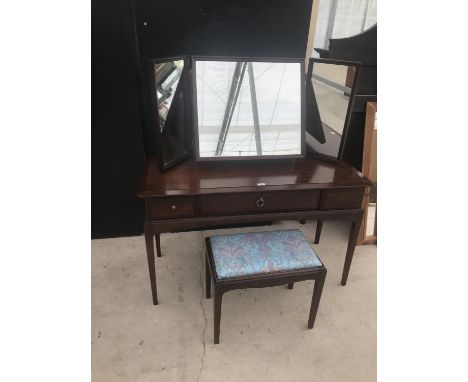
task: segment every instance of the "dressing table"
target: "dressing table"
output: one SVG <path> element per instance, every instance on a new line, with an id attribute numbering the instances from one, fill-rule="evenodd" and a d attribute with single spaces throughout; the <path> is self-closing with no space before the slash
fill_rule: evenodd
<path id="1" fill-rule="evenodd" d="M 161 257 L 160 234 L 281 220 L 318 220 L 315 243 L 319 242 L 323 220 L 343 220 L 352 222 L 341 281 L 342 286 L 346 284 L 363 215 L 361 206 L 365 189 L 373 184 L 355 169 L 343 162 L 319 158 L 315 155 L 306 154 L 304 138 L 305 112 L 305 84 L 303 65 L 295 59 L 297 66 L 275 68 L 275 62 L 263 67 L 250 58 L 248 63 L 233 62 L 229 70 L 230 75 L 213 82 L 211 87 L 202 91 L 194 79 L 195 65 L 192 64 L 193 92 L 183 92 L 180 86 L 189 74 L 183 71 L 174 97 L 165 99 L 179 99 L 185 110 L 192 103 L 193 120 L 190 124 L 191 116 L 185 113 L 185 123 L 179 124 L 180 136 L 192 136 L 191 127 L 193 123 L 195 155 L 187 159 L 187 150 L 192 146 L 184 143 L 180 161 L 171 157 L 174 166 L 167 166 L 160 150 L 160 158 L 148 158 L 139 187 L 138 196 L 144 199 L 146 211 L 144 229 L 153 303 L 158 304 L 156 281 L 155 256 L 155 243 L 157 256 Z M 172 129 L 170 123 L 178 119 L 170 115 L 172 106 L 165 101 L 164 120 L 158 115 L 160 90 L 153 98 L 155 124 L 159 137 L 167 136 Z M 203 81 L 207 81 L 211 71 L 218 76 L 225 63 L 216 64 L 216 59 L 211 58 L 202 65 Z M 242 124 L 243 115 L 234 119 L 239 107 L 243 105 L 253 126 Z M 151 62 L 155 69 L 151 79 L 159 90 L 157 74 L 160 63 Z M 214 101 L 209 92 L 214 84 L 220 84 L 215 97 L 226 102 Z M 266 132 L 275 132 L 275 144 L 269 146 Z M 251 130 L 249 137 L 251 144 L 242 146 L 248 126 Z M 212 122 L 215 118 L 220 121 L 214 134 Z M 281 73 L 281 81 L 272 81 L 268 76 L 271 71 L 271 76 L 279 79 Z M 296 142 L 290 140 L 295 133 L 300 139 Z M 279 85 L 279 89 L 268 88 L 269 84 Z M 199 115 L 206 109 L 212 114 Z M 228 152 L 229 158 L 223 158 L 223 152 Z M 189 67 L 186 62 L 178 67 Z M 290 85 L 296 78 L 297 72 L 297 84 Z M 164 141 L 158 146 L 164 150 Z M 239 158 L 233 157 L 238 149 Z M 248 94 L 242 99 L 242 91 Z M 282 80 L 285 76 L 288 82 Z"/>
<path id="2" fill-rule="evenodd" d="M 161 171 L 155 158 L 150 158 L 147 163 L 144 175 L 139 188 L 138 196 L 144 198 L 146 209 L 144 228 L 153 302 L 158 303 L 157 296 L 154 245 L 154 237 L 156 242 L 157 256 L 161 256 L 160 233 L 200 230 L 233 224 L 240 224 L 269 221 L 315 219 L 319 221 L 315 242 L 320 240 L 321 223 L 325 220 L 344 220 L 352 222 L 341 281 L 341 285 L 346 285 L 363 213 L 361 206 L 365 188 L 370 186 L 371 182 L 362 176 L 350 166 L 342 163 L 333 163 L 313 158 L 296 159 L 285 162 L 260 162 L 198 163 L 193 160 L 186 161 L 167 171 Z"/>

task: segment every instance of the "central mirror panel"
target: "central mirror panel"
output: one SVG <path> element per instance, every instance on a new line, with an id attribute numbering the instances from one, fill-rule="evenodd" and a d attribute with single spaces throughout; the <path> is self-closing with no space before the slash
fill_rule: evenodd
<path id="1" fill-rule="evenodd" d="M 193 63 L 194 119 L 196 134 L 196 152 L 198 160 L 225 159 L 240 159 L 290 157 L 304 157 L 304 91 L 305 83 L 304 68 L 302 60 L 262 61 L 249 59 L 195 57 Z"/>

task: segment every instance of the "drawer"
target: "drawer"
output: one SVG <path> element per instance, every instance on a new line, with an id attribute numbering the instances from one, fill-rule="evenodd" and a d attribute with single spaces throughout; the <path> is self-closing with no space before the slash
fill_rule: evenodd
<path id="1" fill-rule="evenodd" d="M 164 198 L 152 198 L 148 199 L 147 206 L 147 212 L 148 218 L 157 219 L 168 219 L 182 217 L 190 217 L 195 215 L 195 197 L 177 197 L 171 198 L 166 197 Z"/>
<path id="2" fill-rule="evenodd" d="M 320 191 L 316 190 L 300 190 L 296 191 L 282 191 L 268 192 L 242 193 L 211 195 L 206 195 L 202 197 L 200 202 L 201 214 L 205 216 L 210 216 L 226 214 L 258 213 L 263 212 L 282 212 L 308 210 L 318 210 L 320 201 Z"/>
<path id="3" fill-rule="evenodd" d="M 347 209 L 360 208 L 362 203 L 364 188 L 360 188 L 358 189 L 336 189 L 324 190 L 320 210 L 343 209 Z"/>

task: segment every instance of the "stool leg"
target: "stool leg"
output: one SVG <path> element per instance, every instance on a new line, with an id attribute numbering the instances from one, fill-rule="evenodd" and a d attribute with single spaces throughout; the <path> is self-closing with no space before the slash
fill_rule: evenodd
<path id="1" fill-rule="evenodd" d="M 205 271 L 206 279 L 206 297 L 208 300 L 211 296 L 211 275 L 208 258 L 208 254 L 206 254 L 205 259 L 206 267 Z"/>
<path id="2" fill-rule="evenodd" d="M 326 270 L 324 270 L 322 275 L 321 275 L 315 280 L 314 285 L 314 289 L 313 294 L 310 311 L 308 323 L 308 328 L 311 329 L 313 328 L 320 301 L 323 288 L 326 276 Z"/>
<path id="3" fill-rule="evenodd" d="M 223 291 L 216 287 L 215 283 L 214 290 L 214 344 L 219 344 L 220 330 L 221 309 L 222 303 Z"/>
<path id="4" fill-rule="evenodd" d="M 294 283 L 289 283 L 288 285 L 288 289 L 291 289 L 289 290 L 293 289 Z"/>

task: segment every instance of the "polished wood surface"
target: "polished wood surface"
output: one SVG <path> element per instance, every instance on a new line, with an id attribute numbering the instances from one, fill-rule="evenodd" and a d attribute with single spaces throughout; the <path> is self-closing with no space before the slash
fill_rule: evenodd
<path id="1" fill-rule="evenodd" d="M 313 158 L 307 158 L 283 161 L 255 162 L 197 163 L 192 159 L 184 162 L 173 168 L 163 172 L 159 170 L 156 158 L 150 158 L 147 163 L 144 175 L 141 182 L 138 193 L 139 197 L 205 194 L 262 191 L 335 188 L 340 187 L 350 187 L 357 188 L 369 186 L 373 184 L 353 168 L 343 163 L 335 163 Z"/>
<path id="2" fill-rule="evenodd" d="M 320 206 L 322 210 L 344 209 L 351 208 L 358 208 L 360 207 L 363 196 L 364 189 L 347 189 L 337 188 L 339 189 L 325 190 L 323 193 L 321 206 Z"/>
<path id="3" fill-rule="evenodd" d="M 237 193 L 206 195 L 201 198 L 201 215 L 213 215 L 230 213 L 234 214 L 245 213 L 252 213 L 282 211 L 297 211 L 313 209 L 318 209 L 320 200 L 320 190 L 299 190 L 294 192 L 294 198 L 291 198 L 290 191 L 251 192 L 247 193 Z"/>
<path id="4" fill-rule="evenodd" d="M 149 198 L 147 205 L 147 211 L 150 216 L 156 219 L 161 219 L 181 217 L 189 217 L 195 215 L 195 201 L 194 197 L 187 196 L 189 197 L 181 197 L 173 199 L 169 198 Z"/>
<path id="5" fill-rule="evenodd" d="M 161 257 L 160 233 L 212 229 L 229 225 L 243 225 L 269 221 L 318 219 L 315 242 L 319 243 L 323 220 L 342 220 L 351 222 L 351 228 L 342 276 L 341 284 L 346 285 L 363 213 L 361 206 L 364 190 L 373 184 L 353 168 L 341 162 L 331 162 L 315 158 L 308 158 L 284 161 L 231 162 L 203 163 L 188 160 L 166 171 L 160 171 L 156 158 L 150 158 L 147 163 L 141 182 L 138 195 L 145 199 L 146 211 L 145 232 L 151 287 L 154 305 L 158 303 L 157 295 L 154 247 L 155 237 L 157 256 Z"/>

